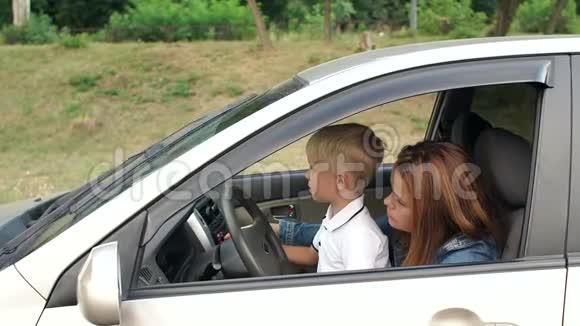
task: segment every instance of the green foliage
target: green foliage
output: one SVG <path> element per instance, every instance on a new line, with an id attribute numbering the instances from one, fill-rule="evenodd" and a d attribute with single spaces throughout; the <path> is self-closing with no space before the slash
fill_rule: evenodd
<path id="1" fill-rule="evenodd" d="M 387 24 L 393 28 L 397 28 L 408 24 L 408 0 L 353 0 L 353 6 L 355 10 L 354 19 L 358 24 L 363 24 L 367 26 L 373 26 L 383 24 Z"/>
<path id="2" fill-rule="evenodd" d="M 1 32 L 5 43 L 8 44 L 45 44 L 54 42 L 57 38 L 57 34 L 56 27 L 52 23 L 50 17 L 43 15 L 36 15 L 32 14 L 29 21 L 24 27 L 17 27 L 12 25 L 8 25 L 3 28 Z"/>
<path id="3" fill-rule="evenodd" d="M 288 26 L 290 31 L 294 32 L 307 34 L 311 38 L 321 38 L 324 34 L 324 5 L 321 1 L 313 5 L 309 5 L 301 0 L 290 0 L 288 3 Z M 334 26 L 348 23 L 356 12 L 352 3 L 350 0 L 334 0 L 332 3 L 331 24 Z"/>
<path id="4" fill-rule="evenodd" d="M 12 23 L 12 0 L 0 0 L 0 27 Z"/>
<path id="5" fill-rule="evenodd" d="M 195 40 L 211 38 L 221 40 L 238 40 L 254 37 L 255 29 L 252 16 L 248 8 L 242 5 L 236 0 L 184 0 L 177 2 L 170 0 L 132 0 L 133 7 L 129 8 L 126 14 L 113 14 L 106 29 L 107 37 L 113 41 L 133 40 L 152 41 L 166 41 Z"/>
<path id="6" fill-rule="evenodd" d="M 350 0 L 335 0 L 332 4 L 332 16 L 334 24 L 340 24 L 349 23 L 350 19 L 356 12 L 352 3 Z"/>
<path id="7" fill-rule="evenodd" d="M 69 49 L 75 49 L 86 48 L 89 43 L 89 37 L 86 33 L 76 35 L 72 35 L 65 29 L 59 36 L 59 42 L 62 47 Z"/>
<path id="8" fill-rule="evenodd" d="M 77 91 L 81 92 L 85 92 L 95 87 L 96 86 L 98 81 L 101 77 L 97 75 L 89 74 L 82 74 L 71 77 L 69 81 L 69 85 L 73 86 Z"/>
<path id="9" fill-rule="evenodd" d="M 8 26 L 3 27 L 1 31 L 3 43 L 6 44 L 25 44 L 27 43 L 26 38 L 26 33 L 24 28 L 14 26 L 10 25 L 6 25 Z"/>
<path id="10" fill-rule="evenodd" d="M 485 13 L 489 20 L 495 16 L 497 7 L 499 2 L 498 0 L 472 0 L 471 8 L 476 12 L 480 12 Z"/>
<path id="11" fill-rule="evenodd" d="M 486 17 L 484 13 L 478 12 L 474 12 L 471 8 L 471 0 L 419 0 L 419 27 L 422 32 L 433 35 L 450 35 L 456 38 L 474 37 L 483 35 L 486 29 Z"/>
<path id="12" fill-rule="evenodd" d="M 108 21 L 112 13 L 118 11 L 123 11 L 129 0 L 31 0 L 32 12 L 48 14 L 53 20 L 58 27 L 68 27 L 75 31 L 92 31 L 98 28 L 102 28 Z"/>
<path id="13" fill-rule="evenodd" d="M 521 32 L 532 33 L 540 33 L 545 31 L 547 26 L 555 4 L 555 0 L 528 0 L 522 4 L 521 4 L 517 12 L 514 24 L 514 29 Z M 564 9 L 560 20 L 556 28 L 556 33 L 573 33 L 577 32 L 577 27 L 578 21 L 576 13 L 576 1 L 567 1 L 566 7 Z"/>

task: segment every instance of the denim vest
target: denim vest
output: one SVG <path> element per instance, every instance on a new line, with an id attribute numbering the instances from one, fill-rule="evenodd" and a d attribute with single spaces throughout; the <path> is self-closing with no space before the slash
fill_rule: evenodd
<path id="1" fill-rule="evenodd" d="M 497 261 L 500 257 L 500 253 L 494 241 L 492 240 L 478 240 L 472 239 L 463 234 L 459 234 L 450 239 L 441 246 L 438 250 L 432 264 L 476 263 L 481 262 L 490 262 Z M 281 220 L 279 226 L 279 237 L 283 244 L 301 246 L 310 246 L 314 237 L 320 226 L 319 224 L 302 223 L 285 220 Z M 386 216 L 376 219 L 377 224 L 383 233 L 389 237 L 390 254 L 390 258 L 392 266 L 397 267 L 401 265 L 406 256 L 407 252 L 405 246 L 397 240 L 392 228 L 388 223 Z"/>

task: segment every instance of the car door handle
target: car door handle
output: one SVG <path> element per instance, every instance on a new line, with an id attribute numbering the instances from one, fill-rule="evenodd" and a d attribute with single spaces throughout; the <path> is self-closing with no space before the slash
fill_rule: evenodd
<path id="1" fill-rule="evenodd" d="M 517 326 L 516 324 L 505 322 L 491 322 L 483 321 L 477 314 L 470 310 L 462 308 L 450 308 L 448 309 L 442 310 L 434 314 L 431 319 L 429 326 Z"/>
<path id="2" fill-rule="evenodd" d="M 289 205 L 285 205 L 273 207 L 270 208 L 270 211 L 272 218 L 277 220 L 282 219 L 295 219 L 296 217 L 296 209 L 295 205 L 291 204 Z"/>

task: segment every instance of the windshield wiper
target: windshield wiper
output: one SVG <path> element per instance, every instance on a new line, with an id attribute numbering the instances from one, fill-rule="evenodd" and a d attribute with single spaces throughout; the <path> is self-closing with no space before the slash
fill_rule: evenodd
<path id="1" fill-rule="evenodd" d="M 146 160 L 154 156 L 167 146 L 160 143 L 155 143 L 146 149 L 131 156 L 126 160 L 123 163 L 123 165 L 126 165 L 137 158 L 143 156 Z"/>

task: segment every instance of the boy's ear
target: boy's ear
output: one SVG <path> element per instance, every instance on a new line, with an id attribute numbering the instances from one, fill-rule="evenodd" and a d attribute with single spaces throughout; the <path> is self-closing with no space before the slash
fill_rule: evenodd
<path id="1" fill-rule="evenodd" d="M 336 174 L 336 182 L 338 186 L 344 186 L 346 181 L 345 179 L 345 175 L 343 174 Z"/>
<path id="2" fill-rule="evenodd" d="M 354 176 L 349 173 L 340 173 L 338 174 L 337 175 L 337 184 L 340 188 L 345 189 L 351 189 L 356 181 Z"/>

